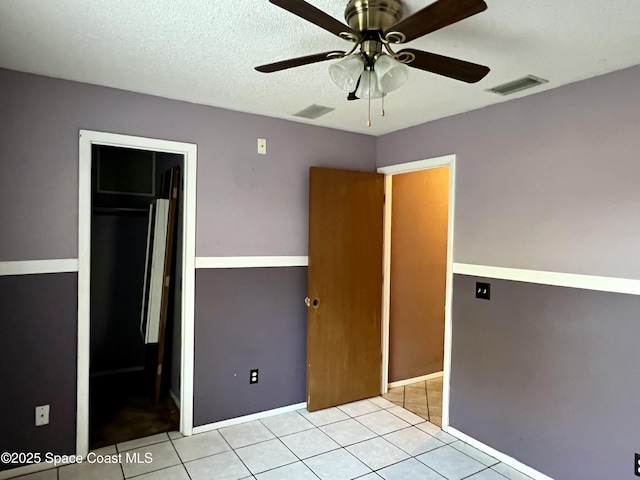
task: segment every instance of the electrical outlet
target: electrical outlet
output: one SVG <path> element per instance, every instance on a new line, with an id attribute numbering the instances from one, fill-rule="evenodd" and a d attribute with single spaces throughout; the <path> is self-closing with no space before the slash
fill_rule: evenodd
<path id="1" fill-rule="evenodd" d="M 488 283 L 483 283 L 477 282 L 476 285 L 476 298 L 488 300 L 490 300 L 490 284 Z"/>
<path id="2" fill-rule="evenodd" d="M 39 406 L 35 407 L 35 426 L 41 426 L 49 424 L 50 405 Z"/>
<path id="3" fill-rule="evenodd" d="M 257 153 L 259 154 L 266 155 L 266 139 L 264 139 L 258 138 L 257 143 Z"/>
<path id="4" fill-rule="evenodd" d="M 636 476 L 640 476 L 640 455 L 639 453 L 635 453 L 634 472 Z"/>
<path id="5" fill-rule="evenodd" d="M 258 374 L 259 370 L 257 369 L 254 369 L 250 370 L 250 380 L 249 382 L 250 384 L 254 384 L 258 383 Z"/>

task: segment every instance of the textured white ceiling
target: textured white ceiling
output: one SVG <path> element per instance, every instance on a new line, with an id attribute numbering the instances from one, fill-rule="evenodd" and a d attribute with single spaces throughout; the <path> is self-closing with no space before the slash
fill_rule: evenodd
<path id="1" fill-rule="evenodd" d="M 479 83 L 470 85 L 411 68 L 409 82 L 385 99 L 386 117 L 379 118 L 379 101 L 372 102 L 372 128 L 366 128 L 366 101 L 349 102 L 327 75 L 328 61 L 268 75 L 255 72 L 254 66 L 303 55 L 348 47 L 349 43 L 263 0 L 0 0 L 0 67 L 101 85 L 253 113 L 295 120 L 292 114 L 314 103 L 336 108 L 318 120 L 302 122 L 375 135 L 382 134 L 635 65 L 640 63 L 640 0 L 486 0 L 489 10 L 406 45 L 492 67 L 491 73 Z M 551 83 L 505 98 L 485 90 L 528 74 L 546 78 Z M 314 5 L 342 21 L 346 0 L 309 0 Z M 433 0 L 405 0 L 405 16 L 429 4 Z"/>

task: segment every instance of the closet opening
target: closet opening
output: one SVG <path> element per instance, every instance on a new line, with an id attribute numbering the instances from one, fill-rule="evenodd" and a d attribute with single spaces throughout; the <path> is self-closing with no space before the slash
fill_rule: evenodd
<path id="1" fill-rule="evenodd" d="M 94 449 L 160 433 L 180 430 L 181 346 L 183 264 L 184 184 L 184 154 L 97 144 L 91 144 L 91 207 L 89 401 L 89 449 Z"/>

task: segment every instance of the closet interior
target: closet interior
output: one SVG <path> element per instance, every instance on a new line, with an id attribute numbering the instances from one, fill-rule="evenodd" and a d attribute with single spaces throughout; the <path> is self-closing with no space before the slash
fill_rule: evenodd
<path id="1" fill-rule="evenodd" d="M 101 145 L 92 145 L 92 175 L 90 357 L 90 450 L 179 428 L 181 317 L 182 227 L 183 155 Z"/>

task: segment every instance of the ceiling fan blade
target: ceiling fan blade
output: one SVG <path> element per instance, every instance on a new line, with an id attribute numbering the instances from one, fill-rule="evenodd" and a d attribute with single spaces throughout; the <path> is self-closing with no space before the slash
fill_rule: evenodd
<path id="1" fill-rule="evenodd" d="M 408 66 L 434 73 L 458 80 L 468 83 L 476 83 L 486 76 L 490 71 L 489 67 L 435 54 L 413 49 L 402 49 L 397 55 L 408 54 L 415 56 L 414 60 L 407 63 Z"/>
<path id="2" fill-rule="evenodd" d="M 255 67 L 256 70 L 263 73 L 271 73 L 291 68 L 329 60 L 343 57 L 345 52 L 337 51 L 328 51 L 330 52 L 325 52 L 291 59 Z"/>
<path id="3" fill-rule="evenodd" d="M 319 9 L 302 0 L 268 0 L 273 4 L 282 8 L 338 36 L 344 32 L 348 33 L 358 38 L 359 34 L 343 23 Z"/>
<path id="4" fill-rule="evenodd" d="M 389 29 L 384 33 L 385 37 L 389 32 L 400 32 L 405 38 L 401 43 L 405 43 L 479 13 L 487 9 L 487 5 L 484 0 L 439 0 L 434 3 L 426 7 L 398 23 Z"/>

